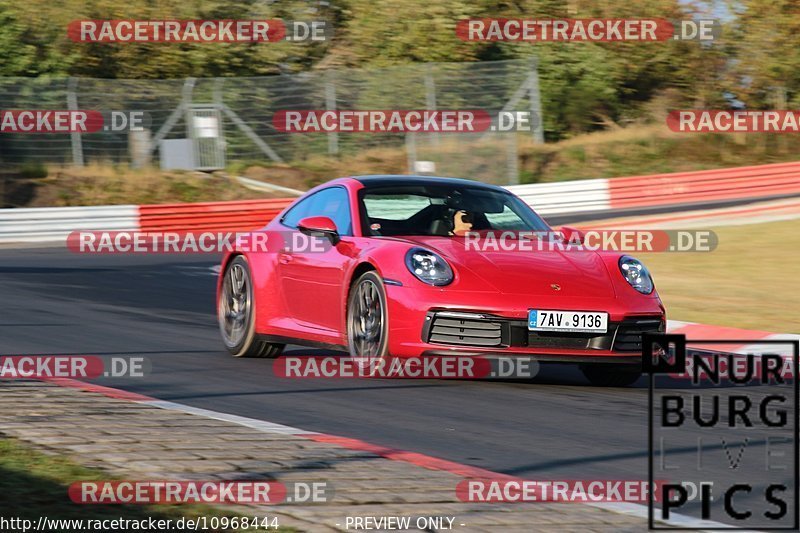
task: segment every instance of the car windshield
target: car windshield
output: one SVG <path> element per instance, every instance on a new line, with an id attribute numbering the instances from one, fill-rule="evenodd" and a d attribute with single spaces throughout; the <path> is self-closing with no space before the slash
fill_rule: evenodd
<path id="1" fill-rule="evenodd" d="M 363 215 L 363 234 L 373 236 L 398 236 L 407 235 L 430 236 L 460 236 L 469 231 L 495 230 L 502 231 L 549 231 L 548 225 L 525 204 L 512 194 L 480 187 L 426 184 L 417 186 L 374 188 L 363 189 L 360 195 Z"/>

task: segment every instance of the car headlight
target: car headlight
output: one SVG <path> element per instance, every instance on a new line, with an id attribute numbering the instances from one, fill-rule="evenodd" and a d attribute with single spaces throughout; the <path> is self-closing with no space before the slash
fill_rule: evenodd
<path id="1" fill-rule="evenodd" d="M 453 272 L 450 266 L 442 257 L 435 253 L 421 248 L 412 248 L 406 254 L 405 262 L 409 271 L 422 282 L 436 286 L 446 285 L 452 282 L 453 278 Z"/>
<path id="2" fill-rule="evenodd" d="M 629 256 L 622 256 L 619 261 L 619 267 L 622 274 L 625 279 L 634 289 L 643 294 L 649 294 L 653 292 L 654 284 L 651 275 L 644 265 L 638 260 Z"/>

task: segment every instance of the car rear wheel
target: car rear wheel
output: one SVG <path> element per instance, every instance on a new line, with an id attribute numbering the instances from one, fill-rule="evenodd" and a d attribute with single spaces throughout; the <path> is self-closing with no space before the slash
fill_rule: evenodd
<path id="1" fill-rule="evenodd" d="M 642 374 L 640 369 L 636 368 L 627 368 L 614 364 L 583 364 L 580 368 L 584 375 L 590 382 L 593 386 L 608 387 L 622 387 L 631 385 L 637 381 Z"/>
<path id="2" fill-rule="evenodd" d="M 235 357 L 278 357 L 285 345 L 270 343 L 257 339 L 255 332 L 255 302 L 251 274 L 247 260 L 242 256 L 237 256 L 227 266 L 224 275 L 218 301 L 218 320 L 223 340 L 229 352 Z"/>
<path id="3" fill-rule="evenodd" d="M 375 271 L 368 271 L 358 277 L 352 285 L 348 296 L 347 315 L 347 333 L 348 349 L 351 356 L 356 357 L 363 366 L 370 366 L 374 373 L 378 364 L 388 357 L 388 323 L 386 297 L 385 289 L 381 278 Z"/>

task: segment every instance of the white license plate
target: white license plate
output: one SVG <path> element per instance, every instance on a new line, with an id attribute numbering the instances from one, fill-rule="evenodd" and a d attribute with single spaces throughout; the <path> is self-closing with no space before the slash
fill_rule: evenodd
<path id="1" fill-rule="evenodd" d="M 608 314 L 604 312 L 584 312 L 572 311 L 540 310 L 530 309 L 528 317 L 528 329 L 532 331 L 588 332 L 601 333 L 606 333 L 608 324 Z"/>

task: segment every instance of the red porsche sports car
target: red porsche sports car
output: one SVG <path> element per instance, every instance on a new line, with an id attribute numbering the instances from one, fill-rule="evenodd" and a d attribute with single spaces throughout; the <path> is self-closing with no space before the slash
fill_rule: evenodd
<path id="1" fill-rule="evenodd" d="M 619 253 L 573 249 L 546 248 L 482 249 L 467 239 L 498 231 L 522 234 L 552 235 L 553 231 L 529 206 L 506 189 L 474 181 L 450 178 L 402 176 L 368 176 L 337 179 L 317 187 L 298 199 L 259 232 L 288 243 L 287 234 L 312 236 L 328 246 L 288 246 L 277 251 L 234 251 L 224 256 L 218 283 L 218 319 L 225 346 L 236 357 L 278 357 L 286 343 L 340 349 L 360 357 L 413 357 L 426 355 L 529 356 L 541 361 L 577 363 L 593 384 L 622 386 L 634 382 L 641 373 L 641 333 L 665 330 L 665 311 L 648 270 L 636 259 Z M 568 228 L 564 231 L 573 238 L 581 234 Z"/>

